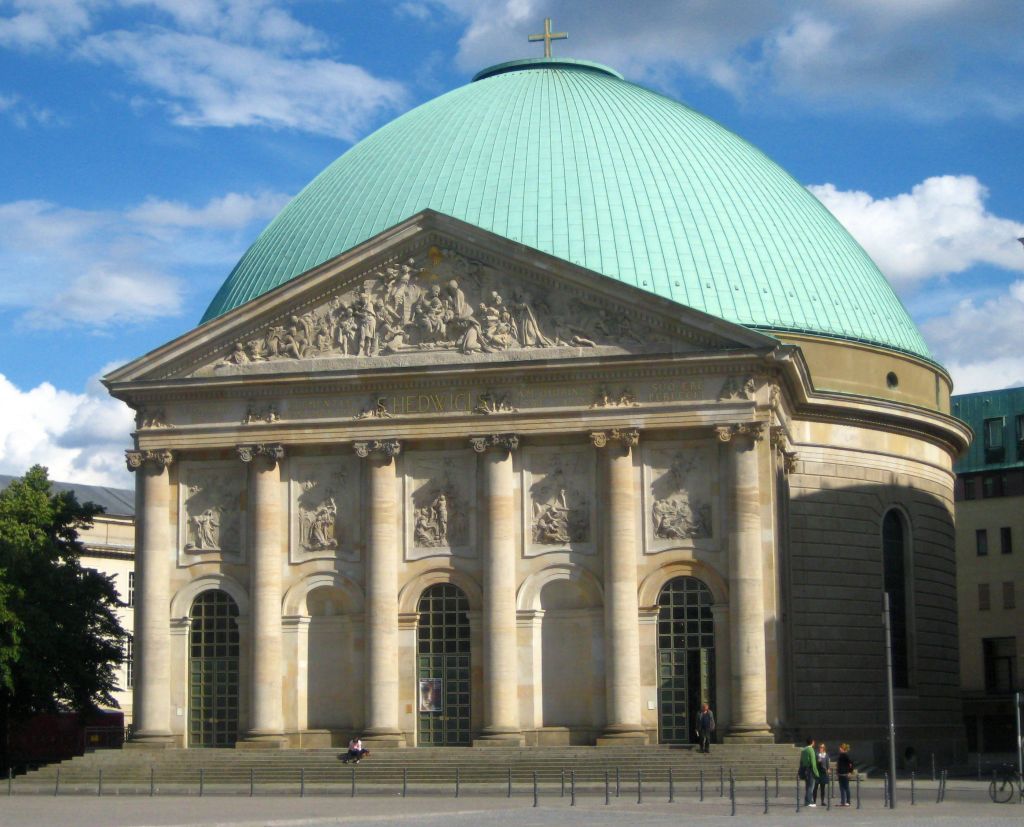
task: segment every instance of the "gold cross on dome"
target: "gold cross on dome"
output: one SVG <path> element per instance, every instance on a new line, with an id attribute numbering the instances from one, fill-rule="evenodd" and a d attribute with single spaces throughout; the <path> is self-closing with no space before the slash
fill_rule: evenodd
<path id="1" fill-rule="evenodd" d="M 532 34 L 528 36 L 529 42 L 535 42 L 544 41 L 544 57 L 549 58 L 552 56 L 551 49 L 551 40 L 560 40 L 569 38 L 566 32 L 552 33 L 551 28 L 552 22 L 550 17 L 546 17 L 544 25 L 544 34 Z"/>

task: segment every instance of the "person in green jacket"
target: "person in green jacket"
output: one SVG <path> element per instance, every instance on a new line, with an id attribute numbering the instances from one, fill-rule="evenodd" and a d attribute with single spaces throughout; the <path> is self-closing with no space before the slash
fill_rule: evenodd
<path id="1" fill-rule="evenodd" d="M 814 748 L 816 742 L 809 736 L 806 740 L 806 745 L 801 751 L 799 769 L 799 775 L 805 784 L 805 806 L 815 807 L 814 798 L 814 792 L 820 772 L 818 767 L 818 763 Z"/>

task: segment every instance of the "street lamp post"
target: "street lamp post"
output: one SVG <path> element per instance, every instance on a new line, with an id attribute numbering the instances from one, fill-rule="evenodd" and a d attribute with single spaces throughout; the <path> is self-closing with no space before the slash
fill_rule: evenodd
<path id="1" fill-rule="evenodd" d="M 893 685 L 892 650 L 891 639 L 889 594 L 883 591 L 883 621 L 885 640 L 886 666 L 886 682 L 888 709 L 888 750 L 889 754 L 888 799 L 890 809 L 895 809 L 896 767 L 895 732 Z"/>

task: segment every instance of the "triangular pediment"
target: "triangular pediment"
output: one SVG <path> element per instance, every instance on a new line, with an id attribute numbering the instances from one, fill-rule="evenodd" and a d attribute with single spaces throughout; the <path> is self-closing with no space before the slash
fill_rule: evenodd
<path id="1" fill-rule="evenodd" d="M 697 353 L 742 349 L 770 349 L 778 343 L 773 338 L 685 307 L 446 216 L 427 211 L 108 375 L 109 383 L 318 373 L 567 359 L 624 355 Z"/>

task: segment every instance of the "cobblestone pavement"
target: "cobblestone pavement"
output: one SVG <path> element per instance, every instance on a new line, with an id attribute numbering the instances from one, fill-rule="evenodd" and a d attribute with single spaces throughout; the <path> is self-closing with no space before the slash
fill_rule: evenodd
<path id="1" fill-rule="evenodd" d="M 769 814 L 764 814 L 764 797 L 749 789 L 738 793 L 736 816 L 732 817 L 730 800 L 712 796 L 701 802 L 694 797 L 679 795 L 674 803 L 648 797 L 640 804 L 625 796 L 605 805 L 602 794 L 579 795 L 576 804 L 549 792 L 534 809 L 532 795 L 521 793 L 510 799 L 502 797 L 409 797 L 364 795 L 354 799 L 345 796 L 299 797 L 179 796 L 149 797 L 62 795 L 58 797 L 39 795 L 0 797 L 0 827 L 234 827 L 333 827 L 361 823 L 458 827 L 503 827 L 508 824 L 526 827 L 594 827 L 632 825 L 678 825 L 694 821 L 704 825 L 762 824 L 766 826 L 827 821 L 849 825 L 930 823 L 960 827 L 1023 822 L 1024 805 L 990 803 L 984 784 L 964 782 L 950 785 L 945 803 L 936 804 L 934 786 L 919 785 L 916 805 L 910 806 L 908 789 L 900 791 L 895 812 L 883 808 L 880 787 L 864 787 L 861 809 L 795 809 L 795 799 L 769 797 Z"/>

